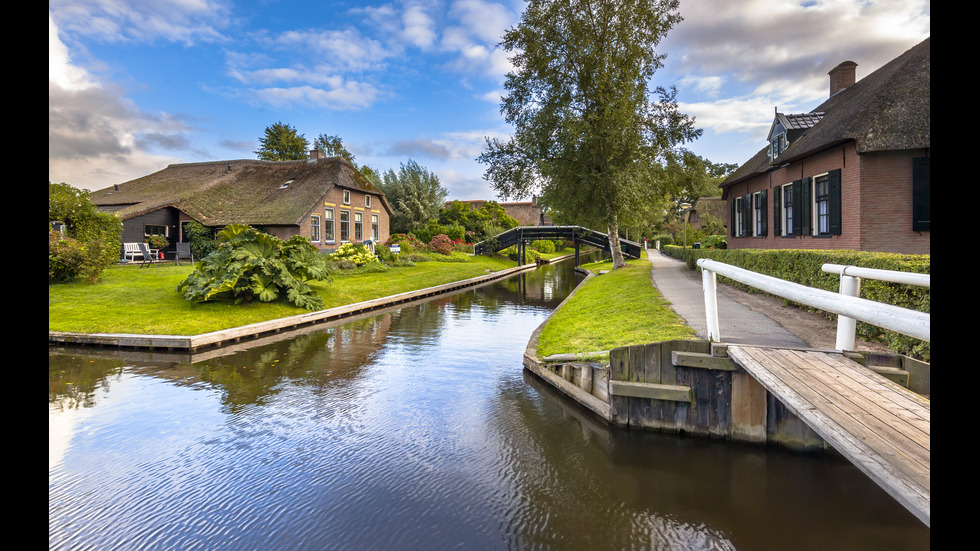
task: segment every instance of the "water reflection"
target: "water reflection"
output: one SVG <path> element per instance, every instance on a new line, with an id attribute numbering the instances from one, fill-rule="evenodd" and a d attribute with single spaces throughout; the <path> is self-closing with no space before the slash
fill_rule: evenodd
<path id="1" fill-rule="evenodd" d="M 286 338 L 194 356 L 52 349 L 49 359 L 49 538 L 51 549 L 685 549 L 928 548 L 928 530 L 848 464 L 833 457 L 810 457 L 720 442 L 614 430 L 557 396 L 519 367 L 528 336 L 580 279 L 565 267 L 543 269 L 496 284 L 344 323 L 304 330 Z"/>

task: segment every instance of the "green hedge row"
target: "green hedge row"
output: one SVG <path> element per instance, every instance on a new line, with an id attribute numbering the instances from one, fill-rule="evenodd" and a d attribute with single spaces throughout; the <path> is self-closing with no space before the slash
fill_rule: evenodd
<path id="1" fill-rule="evenodd" d="M 671 256 L 686 261 L 689 268 L 696 269 L 696 261 L 701 258 L 707 258 L 773 277 L 832 292 L 839 292 L 840 275 L 822 272 L 822 265 L 826 263 L 905 272 L 930 273 L 930 255 L 916 255 L 838 250 L 811 250 L 789 249 L 774 250 L 754 249 L 687 249 L 677 246 L 667 246 L 662 249 Z M 866 299 L 924 312 L 930 312 L 930 288 L 886 282 L 862 278 L 860 296 Z M 856 334 L 863 339 L 880 341 L 898 353 L 928 362 L 930 357 L 929 343 L 858 321 Z M 758 292 L 744 285 L 719 276 L 719 280 L 738 288 Z M 836 321 L 836 315 L 827 313 L 828 318 Z"/>

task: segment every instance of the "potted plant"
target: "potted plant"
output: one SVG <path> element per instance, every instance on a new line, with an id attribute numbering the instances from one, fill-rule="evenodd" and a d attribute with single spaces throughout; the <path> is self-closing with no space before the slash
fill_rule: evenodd
<path id="1" fill-rule="evenodd" d="M 164 249 L 169 245 L 169 241 L 167 240 L 166 236 L 162 235 L 151 235 L 147 240 L 150 249 L 158 249 L 160 258 L 163 259 L 164 257 L 163 249 Z"/>

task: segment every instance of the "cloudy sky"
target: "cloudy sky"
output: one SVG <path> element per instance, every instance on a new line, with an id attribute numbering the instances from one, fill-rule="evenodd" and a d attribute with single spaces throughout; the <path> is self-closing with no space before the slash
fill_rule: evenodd
<path id="1" fill-rule="evenodd" d="M 437 174 L 452 199 L 498 199 L 482 177 L 485 167 L 476 161 L 488 137 L 506 137 L 510 131 L 499 112 L 504 77 L 511 68 L 505 52 L 497 46 L 504 31 L 518 23 L 524 0 L 390 0 L 386 1 L 196 0 L 49 0 L 49 180 L 94 190 L 149 174 L 172 163 L 254 158 L 265 128 L 279 121 L 295 127 L 311 143 L 320 134 L 340 136 L 357 161 L 382 172 L 412 160 Z M 930 36 L 929 0 L 680 0 L 682 21 L 658 47 L 667 57 L 666 66 L 656 74 L 653 85 L 677 85 L 681 110 L 694 117 L 704 136 L 686 147 L 713 162 L 741 164 L 762 148 L 775 110 L 804 113 L 825 100 L 829 91 L 828 71 L 844 59 L 856 62 L 858 79 Z"/>

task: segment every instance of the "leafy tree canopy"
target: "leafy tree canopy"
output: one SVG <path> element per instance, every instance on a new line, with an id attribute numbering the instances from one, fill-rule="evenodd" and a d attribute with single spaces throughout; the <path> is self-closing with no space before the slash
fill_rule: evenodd
<path id="1" fill-rule="evenodd" d="M 296 129 L 287 124 L 278 122 L 265 129 L 264 135 L 260 140 L 261 147 L 255 151 L 259 159 L 277 161 L 307 159 L 309 154 L 308 142 L 303 135 L 297 133 Z"/>
<path id="2" fill-rule="evenodd" d="M 667 183 L 661 166 L 672 147 L 701 135 L 692 118 L 677 111 L 676 89 L 659 86 L 651 90 L 648 83 L 663 62 L 664 55 L 655 52 L 655 46 L 681 18 L 677 12 L 678 0 L 530 0 L 519 24 L 505 33 L 502 44 L 516 70 L 506 76 L 502 113 L 516 131 L 508 141 L 487 138 L 487 147 L 478 160 L 488 166 L 485 177 L 503 197 L 523 198 L 539 190 L 539 203 L 560 218 L 588 226 L 604 226 L 608 230 L 616 269 L 625 265 L 619 244 L 619 226 L 636 224 L 661 208 Z"/>
<path id="3" fill-rule="evenodd" d="M 445 198 L 448 192 L 441 184 L 437 175 L 421 166 L 412 159 L 406 163 L 402 163 L 397 173 L 390 169 L 384 173 L 380 188 L 385 195 L 393 210 L 390 222 L 390 230 L 391 234 L 408 233 L 415 228 L 425 224 L 431 219 L 437 218 L 445 202 Z"/>
<path id="4" fill-rule="evenodd" d="M 314 141 L 314 148 L 318 150 L 325 156 L 343 157 L 352 164 L 356 168 L 357 166 L 354 155 L 347 150 L 344 146 L 341 139 L 338 135 L 326 135 L 321 133 Z"/>

